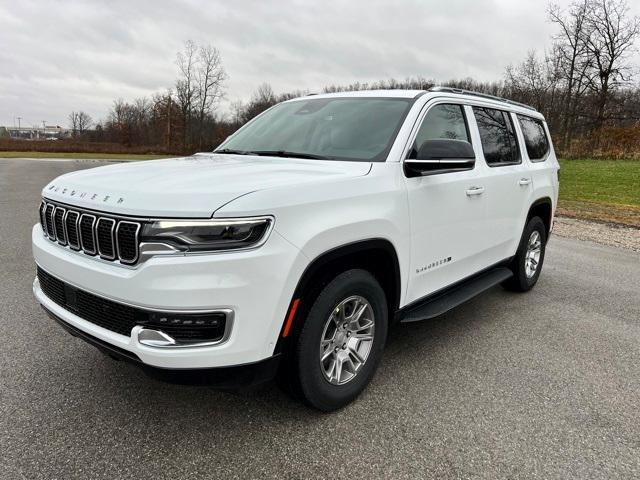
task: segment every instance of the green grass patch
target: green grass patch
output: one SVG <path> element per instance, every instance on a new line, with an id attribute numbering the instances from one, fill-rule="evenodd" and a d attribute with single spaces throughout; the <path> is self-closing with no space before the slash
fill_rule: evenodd
<path id="1" fill-rule="evenodd" d="M 577 217 L 640 226 L 640 160 L 604 160 L 578 159 L 576 160 L 560 160 L 561 169 L 560 176 L 559 213 Z"/>
<path id="2" fill-rule="evenodd" d="M 168 158 L 172 156 L 164 155 L 142 154 L 121 154 L 99 153 L 44 152 L 18 151 L 0 151 L 0 158 L 20 158 L 45 159 L 49 158 L 70 159 L 88 159 L 111 160 L 128 160 L 132 161 Z"/>

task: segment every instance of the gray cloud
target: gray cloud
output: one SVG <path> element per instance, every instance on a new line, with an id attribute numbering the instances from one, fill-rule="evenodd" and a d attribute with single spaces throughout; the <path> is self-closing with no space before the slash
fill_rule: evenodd
<path id="1" fill-rule="evenodd" d="M 520 61 L 530 49 L 542 50 L 549 45 L 553 26 L 546 21 L 546 2 L 539 0 L 489 0 L 405 1 L 357 0 L 326 2 L 291 0 L 272 2 L 253 0 L 217 1 L 121 0 L 110 1 L 0 0 L 0 124 L 12 124 L 14 116 L 21 116 L 23 125 L 39 124 L 43 121 L 64 125 L 70 110 L 84 109 L 96 119 L 104 119 L 113 99 L 146 96 L 172 86 L 176 77 L 175 54 L 189 38 L 199 43 L 210 43 L 220 49 L 228 75 L 226 101 L 247 98 L 259 83 L 269 82 L 276 92 L 303 89 L 318 90 L 324 85 L 420 75 L 443 80 L 471 76 L 481 80 L 500 79 L 507 64 Z"/>

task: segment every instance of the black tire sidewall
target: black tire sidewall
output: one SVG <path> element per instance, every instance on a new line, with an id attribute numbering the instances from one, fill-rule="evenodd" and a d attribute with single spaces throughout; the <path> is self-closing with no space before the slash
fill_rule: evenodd
<path id="1" fill-rule="evenodd" d="M 353 400 L 368 385 L 380 361 L 386 341 L 388 322 L 388 310 L 384 291 L 372 275 L 364 270 L 354 269 L 340 274 L 323 289 L 316 299 L 308 314 L 298 339 L 296 354 L 298 380 L 303 397 L 308 404 L 323 411 L 329 411 L 340 408 Z M 326 321 L 337 304 L 351 295 L 360 295 L 370 302 L 374 315 L 375 327 L 374 342 L 366 362 L 354 379 L 343 385 L 334 385 L 328 382 L 322 373 L 318 355 L 320 342 Z"/>

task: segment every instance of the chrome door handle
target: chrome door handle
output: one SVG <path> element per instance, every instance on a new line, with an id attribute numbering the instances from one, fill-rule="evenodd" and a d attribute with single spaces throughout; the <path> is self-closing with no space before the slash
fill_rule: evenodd
<path id="1" fill-rule="evenodd" d="M 467 197 L 468 196 L 479 195 L 483 193 L 485 189 L 484 188 L 484 187 L 473 186 L 466 190 Z"/>
<path id="2" fill-rule="evenodd" d="M 531 184 L 531 179 L 529 178 L 521 178 L 518 183 L 519 185 L 524 186 Z"/>

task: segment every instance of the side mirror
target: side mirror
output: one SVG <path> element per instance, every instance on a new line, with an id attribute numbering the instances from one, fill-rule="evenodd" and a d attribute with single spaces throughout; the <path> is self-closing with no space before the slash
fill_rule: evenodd
<path id="1" fill-rule="evenodd" d="M 405 172 L 411 177 L 427 175 L 439 173 L 468 170 L 473 168 L 475 163 L 475 153 L 471 144 L 467 141 L 450 139 L 425 140 L 419 148 L 415 159 L 405 159 Z"/>

